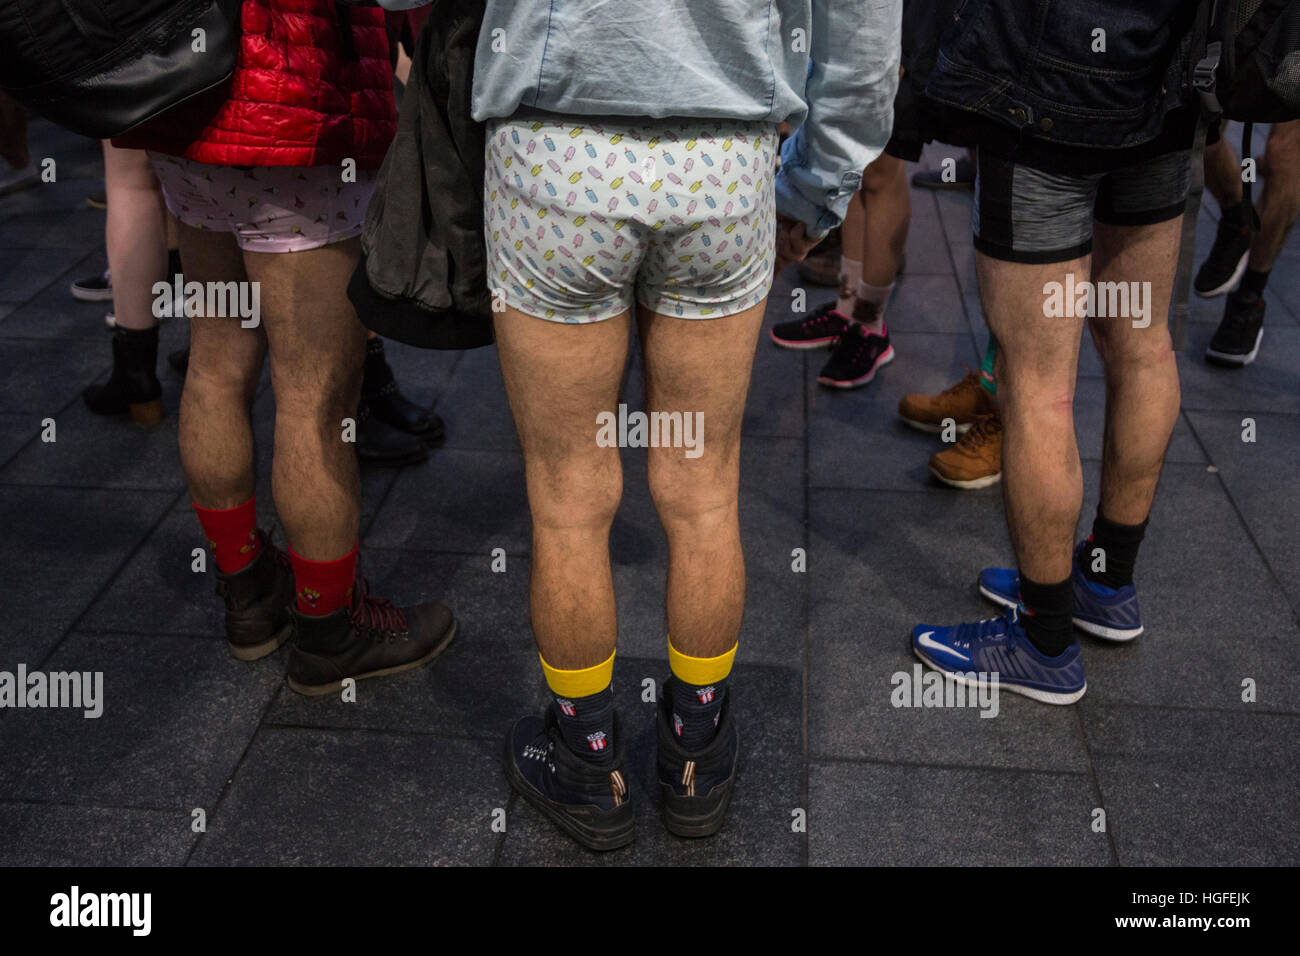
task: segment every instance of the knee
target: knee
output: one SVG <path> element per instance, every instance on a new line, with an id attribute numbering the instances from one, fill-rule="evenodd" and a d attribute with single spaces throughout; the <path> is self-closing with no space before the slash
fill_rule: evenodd
<path id="1" fill-rule="evenodd" d="M 697 523 L 712 517 L 726 518 L 737 513 L 738 499 L 739 467 L 736 453 L 710 452 L 698 459 L 686 459 L 679 448 L 652 449 L 649 456 L 649 488 L 658 516 L 665 525 Z"/>
<path id="2" fill-rule="evenodd" d="M 598 455 L 526 454 L 527 483 L 530 508 L 535 527 L 558 530 L 587 530 L 607 532 L 613 521 L 621 500 L 622 490 L 621 464 L 615 448 Z"/>
<path id="3" fill-rule="evenodd" d="M 1167 327 L 1163 324 L 1154 324 L 1144 329 L 1117 327 L 1113 321 L 1092 319 L 1090 323 L 1090 330 L 1099 355 L 1108 372 L 1136 369 L 1147 371 L 1175 365 L 1175 356 Z"/>
<path id="4" fill-rule="evenodd" d="M 882 154 L 863 171 L 862 185 L 863 190 L 870 194 L 876 194 L 891 190 L 895 188 L 904 171 L 904 165 L 902 161 L 888 154 Z"/>

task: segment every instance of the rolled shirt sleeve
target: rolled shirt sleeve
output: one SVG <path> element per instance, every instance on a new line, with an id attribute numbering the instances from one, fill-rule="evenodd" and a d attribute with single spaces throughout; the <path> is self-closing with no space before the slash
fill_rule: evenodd
<path id="1" fill-rule="evenodd" d="M 782 147 L 782 165 L 775 182 L 778 213 L 805 223 L 809 237 L 822 237 L 844 219 L 851 198 L 861 186 L 862 171 L 881 154 L 890 137 L 893 121 L 893 103 L 898 84 L 902 0 L 812 0 L 811 68 L 804 91 L 809 115 Z"/>

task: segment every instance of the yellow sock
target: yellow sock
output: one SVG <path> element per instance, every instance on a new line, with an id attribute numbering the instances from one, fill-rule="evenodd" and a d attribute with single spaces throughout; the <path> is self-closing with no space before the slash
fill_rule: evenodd
<path id="1" fill-rule="evenodd" d="M 692 657 L 677 650 L 673 645 L 670 636 L 668 644 L 670 669 L 674 676 L 684 683 L 699 686 L 718 682 L 727 677 L 731 670 L 738 647 L 738 642 L 729 650 L 718 656 L 709 658 Z"/>
<path id="2" fill-rule="evenodd" d="M 601 692 L 611 684 L 615 651 L 605 661 L 587 668 L 572 670 L 566 670 L 553 667 L 538 653 L 549 689 L 556 695 L 565 698 L 578 698 L 585 697 Z"/>

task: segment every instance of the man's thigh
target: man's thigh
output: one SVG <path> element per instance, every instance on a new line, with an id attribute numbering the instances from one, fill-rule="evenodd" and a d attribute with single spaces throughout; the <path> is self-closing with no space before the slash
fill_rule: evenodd
<path id="1" fill-rule="evenodd" d="M 190 318 L 189 370 L 197 380 L 208 375 L 216 375 L 227 381 L 256 380 L 265 353 L 266 341 L 262 327 L 245 328 L 237 316 L 208 315 L 201 312 Z M 246 283 L 247 279 L 242 255 L 231 232 L 204 230 L 178 223 L 178 241 L 184 267 L 183 281 L 203 283 Z"/>
<path id="2" fill-rule="evenodd" d="M 627 358 L 630 314 L 625 312 L 603 321 L 577 324 L 550 321 L 509 308 L 494 317 L 495 331 L 503 377 L 525 457 L 527 479 L 535 519 L 546 514 L 550 504 L 563 507 L 566 502 L 579 505 L 592 483 L 622 482 L 618 446 L 598 442 L 601 412 L 617 413 L 620 385 Z"/>
<path id="3" fill-rule="evenodd" d="M 359 256 L 359 239 L 352 238 L 311 250 L 281 253 L 243 252 L 249 279 L 257 284 L 261 321 L 269 347 L 272 381 L 279 407 L 291 406 L 303 401 L 316 406 L 350 393 L 358 387 L 366 334 L 345 291 Z"/>
<path id="4" fill-rule="evenodd" d="M 735 494 L 734 466 L 738 458 L 741 429 L 757 339 L 762 324 L 766 300 L 737 313 L 714 319 L 688 319 L 657 314 L 642 307 L 638 318 L 645 365 L 647 389 L 647 412 L 665 414 L 670 436 L 677 427 L 676 415 L 680 412 L 680 442 L 650 449 L 652 479 L 726 481 L 712 489 L 728 495 Z"/>

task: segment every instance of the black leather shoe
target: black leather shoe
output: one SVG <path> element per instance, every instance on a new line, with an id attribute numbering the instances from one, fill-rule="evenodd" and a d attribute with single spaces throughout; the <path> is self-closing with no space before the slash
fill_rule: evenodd
<path id="1" fill-rule="evenodd" d="M 112 333 L 113 370 L 108 381 L 102 385 L 89 386 L 83 392 L 83 401 L 92 412 L 102 415 L 128 415 L 136 424 L 155 425 L 163 420 L 163 408 L 161 400 L 161 386 L 156 374 L 156 365 L 158 345 L 158 329 L 135 330 L 118 327 Z"/>
<path id="2" fill-rule="evenodd" d="M 252 562 L 239 571 L 229 575 L 216 571 L 216 593 L 224 599 L 226 610 L 225 626 L 231 653 L 240 660 L 253 661 L 274 653 L 293 632 L 290 610 L 295 598 L 293 571 L 288 556 L 273 545 L 265 533 L 258 529 L 262 550 Z"/>
<path id="3" fill-rule="evenodd" d="M 441 442 L 445 436 L 445 426 L 442 419 L 429 409 L 420 406 L 402 394 L 385 356 L 383 339 L 374 337 L 368 341 L 363 375 L 362 398 L 367 403 L 374 418 L 395 429 L 430 443 Z"/>
<path id="4" fill-rule="evenodd" d="M 399 467 L 422 462 L 428 458 L 428 448 L 420 439 L 397 429 L 379 419 L 375 416 L 368 400 L 363 398 L 358 407 L 355 450 L 359 460 L 367 464 L 382 467 Z"/>
<path id="5" fill-rule="evenodd" d="M 296 639 L 290 655 L 287 679 L 292 690 L 305 695 L 321 695 L 339 691 L 345 678 L 361 679 L 399 673 L 423 665 L 443 651 L 455 636 L 456 623 L 449 607 L 435 600 L 400 610 L 387 600 L 370 596 L 366 579 L 357 579 L 351 605 L 327 615 L 311 616 L 292 610 Z"/>

